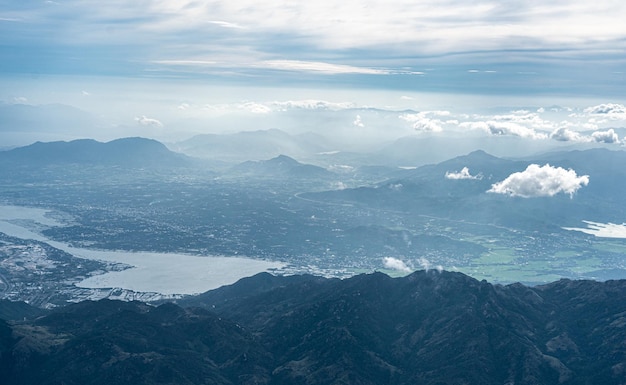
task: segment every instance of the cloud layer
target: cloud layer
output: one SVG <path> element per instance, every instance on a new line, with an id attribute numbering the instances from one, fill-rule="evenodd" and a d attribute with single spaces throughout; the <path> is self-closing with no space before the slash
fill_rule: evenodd
<path id="1" fill-rule="evenodd" d="M 393 0 L 382 2 L 350 0 L 339 2 L 326 0 L 311 2 L 240 0 L 236 2 L 180 0 L 127 1 L 123 0 L 67 2 L 6 0 L 0 16 L 0 69 L 20 73 L 64 74 L 68 73 L 141 76 L 216 77 L 242 81 L 270 80 L 276 84 L 301 81 L 299 74 L 317 77 L 342 77 L 342 84 L 382 86 L 386 88 L 497 91 L 510 92 L 512 87 L 543 93 L 547 84 L 557 92 L 574 87 L 597 91 L 622 89 L 626 47 L 626 31 L 620 18 L 614 15 L 626 14 L 626 3 L 609 0 L 554 2 L 549 3 L 476 1 L 469 3 L 456 0 L 438 1 Z M 380 82 L 376 77 L 399 77 L 394 82 Z"/>
<path id="2" fill-rule="evenodd" d="M 516 197 L 530 198 L 535 197 L 551 197 L 562 192 L 571 196 L 582 187 L 589 183 L 589 175 L 578 176 L 574 170 L 566 170 L 560 167 L 553 167 L 548 164 L 541 166 L 534 164 L 530 164 L 524 172 L 517 172 L 512 174 L 504 180 L 493 185 L 488 193 L 504 194 Z"/>

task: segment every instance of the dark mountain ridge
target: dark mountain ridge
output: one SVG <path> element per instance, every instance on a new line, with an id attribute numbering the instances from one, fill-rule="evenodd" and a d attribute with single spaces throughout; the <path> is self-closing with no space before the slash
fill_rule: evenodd
<path id="1" fill-rule="evenodd" d="M 457 272 L 419 271 L 402 278 L 392 278 L 380 273 L 361 275 L 343 280 L 307 276 L 275 277 L 268 274 L 260 274 L 196 297 L 155 307 L 135 302 L 127 303 L 112 301 L 84 302 L 57 309 L 32 321 L 0 324 L 0 368 L 7 385 L 39 383 L 138 384 L 234 384 L 347 384 L 623 384 L 626 376 L 626 281 L 593 282 L 563 280 L 542 286 L 528 287 L 518 284 L 503 286 L 476 280 Z"/>

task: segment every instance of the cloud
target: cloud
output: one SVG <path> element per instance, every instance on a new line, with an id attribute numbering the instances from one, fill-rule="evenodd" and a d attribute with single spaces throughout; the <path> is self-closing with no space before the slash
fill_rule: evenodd
<path id="1" fill-rule="evenodd" d="M 425 111 L 417 113 L 409 113 L 401 114 L 399 118 L 408 122 L 412 124 L 412 128 L 418 131 L 433 132 L 439 132 L 443 131 L 443 126 L 447 123 L 439 119 L 431 117 L 430 116 L 438 117 L 447 116 L 451 115 L 449 111 Z"/>
<path id="2" fill-rule="evenodd" d="M 163 125 L 159 120 L 152 118 L 146 117 L 144 114 L 143 116 L 134 118 L 136 119 L 134 120 L 139 124 L 143 126 L 158 127 L 163 127 Z"/>
<path id="3" fill-rule="evenodd" d="M 580 188 L 589 184 L 589 175 L 578 176 L 574 170 L 566 170 L 560 167 L 553 167 L 548 164 L 541 166 L 534 164 L 530 164 L 525 171 L 513 173 L 503 181 L 493 184 L 488 193 L 494 193 L 526 198 L 537 197 L 551 197 L 562 192 L 571 196 Z"/>
<path id="4" fill-rule="evenodd" d="M 385 268 L 404 272 L 411 272 L 411 269 L 401 260 L 396 258 L 390 257 L 384 257 L 383 260 L 383 264 Z"/>
<path id="5" fill-rule="evenodd" d="M 585 109 L 584 112 L 591 114 L 604 115 L 626 115 L 626 108 L 623 104 L 607 103 L 606 104 L 602 104 L 590 107 Z"/>
<path id="6" fill-rule="evenodd" d="M 336 2 L 263 2 L 244 0 L 234 2 L 181 0 L 174 2 L 165 0 L 137 1 L 113 0 L 99 3 L 85 2 L 62 3 L 53 7 L 37 2 L 27 7 L 17 5 L 18 1 L 9 1 L 1 20 L 25 20 L 29 23 L 7 23 L 3 44 L 16 38 L 29 44 L 19 45 L 34 52 L 40 46 L 67 47 L 70 42 L 77 49 L 69 54 L 64 50 L 57 50 L 68 59 L 89 59 L 88 46 L 104 54 L 85 62 L 85 70 L 97 60 L 113 57 L 118 64 L 122 54 L 129 53 L 127 63 L 143 72 L 145 62 L 165 57 L 181 64 L 198 52 L 209 54 L 227 66 L 247 65 L 295 71 L 361 74 L 423 73 L 409 68 L 418 61 L 431 68 L 441 68 L 450 63 L 463 70 L 514 74 L 520 72 L 545 74 L 547 79 L 556 73 L 540 66 L 548 60 L 565 60 L 579 64 L 586 61 L 576 59 L 586 56 L 597 59 L 592 66 L 607 62 L 607 77 L 615 73 L 624 48 L 626 33 L 620 19 L 615 17 L 626 10 L 625 5 L 613 0 L 554 2 L 538 7 L 534 3 L 514 2 L 495 3 L 485 0 L 470 3 L 428 0 L 424 1 L 396 0 L 363 3 L 355 0 Z M 64 21 L 71 21 L 52 35 L 44 32 Z M 465 81 L 452 78 L 444 86 L 455 84 L 466 87 Z M 514 63 L 523 56 L 524 66 Z M 574 75 L 562 68 L 569 80 Z M 23 61 L 32 60 L 32 56 L 25 54 Z M 32 66 L 24 66 L 23 71 L 32 71 Z M 493 66 L 494 61 L 506 66 Z M 293 60 L 267 60 L 277 58 Z"/>
<path id="7" fill-rule="evenodd" d="M 320 109 L 337 111 L 347 109 L 351 109 L 356 108 L 356 104 L 349 102 L 333 102 L 318 100 L 308 99 L 310 100 L 304 100 L 282 101 L 284 102 L 276 101 L 272 102 L 271 105 L 281 111 L 285 111 L 289 109 L 297 109 L 316 110 Z"/>
<path id="8" fill-rule="evenodd" d="M 463 167 L 463 169 L 459 172 L 447 172 L 446 171 L 445 178 L 455 180 L 462 180 L 466 179 L 473 180 L 478 180 L 482 179 L 482 174 L 472 175 L 470 174 L 469 169 L 468 167 Z"/>
<path id="9" fill-rule="evenodd" d="M 603 238 L 617 238 L 626 239 L 626 224 L 601 223 L 589 221 L 582 221 L 587 224 L 587 228 L 576 228 L 564 227 L 563 229 L 571 231 L 577 231 Z"/>
<path id="10" fill-rule="evenodd" d="M 587 117 L 589 123 L 598 124 L 610 124 L 611 121 L 622 120 L 626 120 L 626 108 L 623 104 L 609 103 L 589 107 L 583 110 L 584 114 L 573 114 L 574 117 Z"/>
<path id="11" fill-rule="evenodd" d="M 286 59 L 278 60 L 252 60 L 248 57 L 239 57 L 230 53 L 222 57 L 222 60 L 207 59 L 203 57 L 198 57 L 191 53 L 185 58 L 151 60 L 151 63 L 168 67 L 186 67 L 185 70 L 191 72 L 195 70 L 204 73 L 210 73 L 206 70 L 232 75 L 237 74 L 242 75 L 247 73 L 251 70 L 288 71 L 322 75 L 425 75 L 425 72 L 404 69 L 377 67 L 377 68 L 344 64 L 314 61 L 290 60 Z M 255 72 L 253 76 L 260 75 Z"/>
<path id="12" fill-rule="evenodd" d="M 526 110 L 518 110 L 513 112 L 510 114 L 499 115 L 495 115 L 489 120 L 494 120 L 502 122 L 511 122 L 526 126 L 532 127 L 534 129 L 553 129 L 555 126 L 554 122 L 545 120 L 537 113 L 533 113 Z"/>
<path id="13" fill-rule="evenodd" d="M 593 139 L 587 136 L 581 134 L 575 131 L 568 129 L 565 127 L 560 127 L 552 132 L 550 135 L 550 138 L 557 141 L 568 142 L 568 141 L 577 142 L 589 142 L 593 140 Z"/>
<path id="14" fill-rule="evenodd" d="M 610 129 L 606 131 L 597 131 L 592 133 L 591 136 L 596 142 L 607 143 L 620 143 L 620 141 L 618 135 L 613 129 Z"/>
<path id="15" fill-rule="evenodd" d="M 336 112 L 358 108 L 354 103 L 346 102 L 331 102 L 327 101 L 310 99 L 311 100 L 271 101 L 246 101 L 229 103 L 209 104 L 201 105 L 200 111 L 197 111 L 197 107 L 195 104 L 185 103 L 178 105 L 177 110 L 196 110 L 196 112 L 203 112 L 215 116 L 220 116 L 230 114 L 238 114 L 242 112 L 250 113 L 260 115 L 269 115 L 276 112 L 276 119 L 281 119 L 288 118 L 290 112 L 308 111 L 312 112 L 317 111 L 332 112 Z M 363 116 L 359 114 L 360 118 L 357 116 L 353 122 L 354 126 L 364 127 L 363 121 Z M 307 118 L 311 121 L 315 118 Z M 359 123 L 363 124 L 363 126 L 359 126 Z M 342 115 L 342 119 L 346 119 Z"/>
<path id="16" fill-rule="evenodd" d="M 24 104 L 28 103 L 28 99 L 27 98 L 22 96 L 17 96 L 19 97 L 15 97 L 11 100 L 13 100 L 13 103 L 20 104 Z"/>
<path id="17" fill-rule="evenodd" d="M 423 257 L 420 257 L 417 262 L 422 269 L 426 271 L 429 271 L 432 267 L 433 269 L 432 263 L 427 259 Z M 442 272 L 444 268 L 440 265 L 438 265 L 434 267 L 438 272 Z"/>
<path id="18" fill-rule="evenodd" d="M 466 71 L 469 73 L 497 73 L 497 71 L 493 70 L 483 70 L 471 69 Z"/>
<path id="19" fill-rule="evenodd" d="M 263 61 L 253 66 L 269 69 L 288 71 L 307 72 L 329 74 L 357 74 L 380 75 L 386 75 L 391 73 L 390 71 L 386 70 L 352 66 L 350 65 L 334 64 L 322 62 L 303 61 L 293 60 L 273 60 L 269 61 Z"/>
<path id="20" fill-rule="evenodd" d="M 360 115 L 356 115 L 356 117 L 354 121 L 353 122 L 353 126 L 360 127 L 365 127 L 364 123 L 363 123 Z"/>
<path id="21" fill-rule="evenodd" d="M 213 21 L 208 21 L 208 23 L 217 25 L 224 28 L 239 29 L 246 29 L 246 27 L 244 27 L 238 24 L 224 21 L 211 20 Z"/>
<path id="22" fill-rule="evenodd" d="M 492 121 L 466 122 L 460 124 L 461 127 L 465 127 L 482 130 L 491 135 L 498 136 L 515 136 L 532 139 L 548 139 L 548 134 L 538 132 L 531 128 L 526 127 L 517 123 L 504 121 L 497 121 Z"/>
<path id="23" fill-rule="evenodd" d="M 263 104 L 254 102 L 247 102 L 239 104 L 239 108 L 246 111 L 256 114 L 267 114 L 271 112 L 272 112 L 271 108 Z"/>

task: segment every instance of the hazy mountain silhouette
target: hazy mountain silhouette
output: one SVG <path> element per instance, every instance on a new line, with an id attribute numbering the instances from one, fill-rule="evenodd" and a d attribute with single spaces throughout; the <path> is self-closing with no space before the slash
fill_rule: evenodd
<path id="1" fill-rule="evenodd" d="M 477 151 L 433 165 L 427 165 L 411 170 L 406 170 L 375 186 L 307 194 L 301 196 L 317 200 L 335 201 L 437 216 L 483 223 L 493 223 L 531 229 L 552 229 L 569 224 L 577 225 L 583 220 L 591 218 L 596 221 L 620 223 L 626 214 L 626 196 L 620 192 L 626 189 L 626 169 L 622 166 L 626 161 L 626 152 L 600 149 L 552 153 L 522 160 L 512 160 L 495 157 L 483 151 Z M 567 193 L 550 197 L 524 198 L 488 193 L 493 185 L 504 180 L 513 173 L 522 172 L 532 163 L 542 166 L 549 164 L 554 167 L 574 170 L 578 176 L 589 175 L 589 184 L 579 189 L 571 198 Z M 447 177 L 447 173 L 458 173 L 467 167 L 470 178 L 454 179 Z"/>
<path id="2" fill-rule="evenodd" d="M 175 167 L 190 166 L 192 162 L 190 157 L 170 151 L 161 143 L 155 140 L 142 138 L 123 138 L 104 143 L 89 139 L 76 140 L 67 142 L 63 141 L 53 142 L 37 142 L 31 145 L 0 152 L 0 160 L 4 165 L 13 164 L 26 167 L 33 166 L 72 164 L 79 165 L 96 165 L 132 167 Z"/>
<path id="3" fill-rule="evenodd" d="M 231 168 L 231 172 L 236 174 L 257 177 L 275 177 L 304 179 L 313 178 L 324 178 L 333 176 L 334 174 L 321 167 L 301 163 L 290 157 L 285 155 L 280 155 L 269 160 L 253 161 L 247 161 Z"/>
<path id="4" fill-rule="evenodd" d="M 198 135 L 184 141 L 172 144 L 171 148 L 189 155 L 200 158 L 234 162 L 269 159 L 283 154 L 291 157 L 302 158 L 311 156 L 316 153 L 328 150 L 326 141 L 322 136 L 311 133 L 299 135 L 292 135 L 277 129 L 248 131 L 231 134 L 208 134 Z"/>
<path id="5" fill-rule="evenodd" d="M 538 152 L 544 148 L 548 150 L 550 142 L 540 143 L 542 141 L 531 141 L 514 136 L 468 137 L 461 138 L 457 137 L 451 137 L 445 134 L 432 134 L 425 136 L 420 135 L 403 137 L 398 139 L 372 154 L 371 158 L 378 164 L 402 166 L 419 166 L 442 162 L 446 160 L 466 154 L 478 148 L 501 157 L 517 157 Z"/>

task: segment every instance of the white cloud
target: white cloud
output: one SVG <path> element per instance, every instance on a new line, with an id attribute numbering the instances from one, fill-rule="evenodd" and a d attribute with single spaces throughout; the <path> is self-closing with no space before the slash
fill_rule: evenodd
<path id="1" fill-rule="evenodd" d="M 28 99 L 27 98 L 22 96 L 18 96 L 13 98 L 13 102 L 19 104 L 24 104 L 28 103 Z"/>
<path id="2" fill-rule="evenodd" d="M 577 231 L 593 235 L 597 237 L 604 238 L 617 238 L 626 239 L 626 224 L 601 223 L 589 221 L 582 221 L 587 224 L 587 228 L 575 228 L 565 227 L 562 229 L 573 231 Z"/>
<path id="3" fill-rule="evenodd" d="M 463 62 L 463 54 L 480 53 L 489 59 L 502 54 L 500 48 L 526 52 L 528 63 L 537 57 L 574 55 L 580 52 L 611 55 L 623 52 L 626 32 L 618 15 L 626 11 L 625 4 L 614 0 L 551 2 L 538 7 L 534 2 L 495 2 L 484 0 L 470 3 L 428 0 L 416 2 L 409 0 L 391 0 L 384 2 L 340 1 L 298 2 L 238 0 L 234 2 L 181 0 L 177 1 L 159 0 L 132 2 L 120 0 L 102 2 L 75 2 L 55 7 L 21 7 L 3 12 L 3 20 L 29 20 L 28 28 L 35 27 L 33 35 L 65 20 L 71 20 L 66 27 L 44 38 L 64 42 L 77 42 L 79 47 L 97 46 L 106 42 L 108 46 L 130 44 L 141 46 L 139 57 L 156 58 L 160 53 L 174 59 L 170 64 L 193 64 L 187 58 L 198 52 L 209 52 L 221 61 L 230 55 L 239 64 L 297 71 L 332 73 L 387 74 L 394 71 L 380 68 L 391 62 L 390 68 L 402 68 L 434 54 L 458 53 L 450 58 Z M 285 53 L 293 51 L 297 43 L 297 57 L 309 57 L 309 61 L 263 59 L 284 57 Z M 342 57 L 343 62 L 323 63 L 319 60 Z M 493 73 L 493 68 L 474 63 L 473 67 Z M 538 55 L 528 48 L 538 48 Z M 349 57 L 351 50 L 358 54 Z M 15 32 L 6 36 L 18 36 Z"/>
<path id="4" fill-rule="evenodd" d="M 447 123 L 440 119 L 429 117 L 431 116 L 438 117 L 447 116 L 451 115 L 449 111 L 425 111 L 417 113 L 409 113 L 401 114 L 399 118 L 408 122 L 412 124 L 412 128 L 418 131 L 435 132 L 439 132 L 443 131 L 443 126 Z"/>
<path id="5" fill-rule="evenodd" d="M 606 104 L 602 104 L 590 107 L 585 109 L 584 112 L 591 114 L 604 115 L 624 115 L 626 118 L 626 108 L 623 104 L 607 103 Z"/>
<path id="6" fill-rule="evenodd" d="M 282 101 L 284 102 L 275 101 L 270 104 L 276 108 L 281 111 L 285 111 L 289 109 L 305 109 L 312 110 L 323 109 L 337 111 L 347 109 L 357 108 L 355 104 L 350 102 L 332 102 L 320 100 L 314 100 L 310 99 L 308 100 L 304 100 Z"/>
<path id="7" fill-rule="evenodd" d="M 152 118 L 146 117 L 144 114 L 143 116 L 134 118 L 136 119 L 134 120 L 139 124 L 143 126 L 159 127 L 163 127 L 163 125 L 159 120 Z"/>
<path id="8" fill-rule="evenodd" d="M 473 129 L 480 129 L 491 135 L 498 136 L 502 136 L 506 135 L 515 136 L 532 139 L 546 139 L 549 137 L 544 133 L 538 132 L 531 128 L 526 127 L 517 123 L 505 121 L 497 121 L 493 120 L 491 121 L 465 122 L 460 124 L 460 127 L 467 127 Z"/>
<path id="9" fill-rule="evenodd" d="M 357 115 L 354 121 L 353 122 L 353 126 L 360 127 L 365 127 L 364 123 L 363 123 L 360 115 Z"/>
<path id="10" fill-rule="evenodd" d="M 390 75 L 394 74 L 415 75 L 424 75 L 424 72 L 401 69 L 378 68 L 314 61 L 288 60 L 252 60 L 248 57 L 234 55 L 230 53 L 217 58 L 221 60 L 208 59 L 196 56 L 192 53 L 183 58 L 152 60 L 151 63 L 166 66 L 172 66 L 187 67 L 186 70 L 210 69 L 230 74 L 238 73 L 241 70 L 265 70 L 299 72 L 327 75 L 341 75 L 350 74 L 373 75 Z"/>
<path id="11" fill-rule="evenodd" d="M 511 122 L 530 127 L 534 129 L 553 129 L 555 126 L 554 122 L 545 120 L 537 113 L 533 113 L 526 110 L 517 110 L 509 114 L 499 115 L 495 115 L 486 120 L 491 120 L 503 122 Z"/>
<path id="12" fill-rule="evenodd" d="M 263 35 L 271 33 L 295 37 L 312 42 L 314 46 L 326 49 L 337 49 L 385 46 L 419 47 L 426 52 L 454 51 L 505 47 L 524 48 L 530 41 L 535 46 L 560 46 L 579 45 L 589 41 L 599 43 L 617 41 L 625 35 L 622 23 L 615 15 L 624 14 L 626 9 L 622 3 L 608 0 L 600 0 L 591 3 L 578 0 L 566 2 L 553 2 L 538 8 L 535 3 L 499 3 L 495 7 L 492 1 L 481 0 L 472 3 L 448 2 L 429 0 L 417 2 L 409 0 L 391 0 L 383 2 L 364 2 L 356 0 L 307 2 L 268 2 L 261 4 L 252 0 L 240 0 L 235 2 L 182 0 L 175 2 L 164 0 L 151 1 L 148 5 L 118 0 L 113 0 L 96 9 L 103 19 L 117 15 L 147 14 L 156 31 L 170 33 L 180 30 L 203 30 L 211 19 L 216 26 L 246 26 L 255 34 Z M 508 39 L 494 39 L 494 36 L 512 37 Z"/>
<path id="13" fill-rule="evenodd" d="M 597 142 L 606 143 L 620 143 L 620 141 L 618 135 L 613 129 L 610 129 L 606 131 L 597 131 L 592 133 L 591 135 L 593 139 Z"/>
<path id="14" fill-rule="evenodd" d="M 151 63 L 158 64 L 168 65 L 189 66 L 213 66 L 219 63 L 215 61 L 209 60 L 203 60 L 181 59 L 176 60 L 156 60 Z"/>
<path id="15" fill-rule="evenodd" d="M 583 135 L 578 132 L 569 129 L 565 127 L 560 127 L 552 132 L 550 135 L 550 138 L 557 141 L 561 141 L 565 142 L 569 141 L 576 142 L 589 142 L 593 140 L 593 139 L 587 136 Z"/>
<path id="16" fill-rule="evenodd" d="M 217 25 L 221 27 L 235 29 L 246 29 L 246 27 L 244 27 L 238 24 L 224 21 L 211 20 L 213 21 L 208 21 L 208 23 Z"/>
<path id="17" fill-rule="evenodd" d="M 404 272 L 411 272 L 411 269 L 401 260 L 396 258 L 390 257 L 384 257 L 383 260 L 383 264 L 385 268 Z"/>
<path id="18" fill-rule="evenodd" d="M 443 131 L 442 123 L 444 122 L 437 119 L 424 118 L 413 123 L 413 128 L 418 131 L 435 132 L 439 132 Z"/>
<path id="19" fill-rule="evenodd" d="M 262 61 L 253 66 L 256 67 L 278 70 L 304 72 L 308 72 L 330 74 L 359 74 L 382 75 L 390 74 L 390 71 L 386 70 L 352 66 L 348 65 L 334 64 L 322 62 L 318 62 L 291 60 L 273 60 L 269 61 Z"/>
<path id="20" fill-rule="evenodd" d="M 548 164 L 541 166 L 534 164 L 530 164 L 525 171 L 513 173 L 503 181 L 493 184 L 491 189 L 486 192 L 527 198 L 534 197 L 550 197 L 560 193 L 568 194 L 571 196 L 580 188 L 589 184 L 589 175 L 578 176 L 574 170 L 566 170 L 560 167 L 553 167 Z"/>
<path id="21" fill-rule="evenodd" d="M 357 108 L 354 103 L 344 102 L 331 102 L 320 100 L 294 100 L 292 101 L 273 101 L 269 102 L 259 101 L 248 101 L 232 103 L 210 104 L 206 104 L 202 106 L 202 110 L 215 115 L 220 115 L 232 113 L 237 113 L 243 111 L 255 114 L 269 114 L 273 112 L 288 112 L 292 110 L 315 110 L 338 111 Z M 193 106 L 187 103 L 183 103 L 178 106 L 179 110 L 189 109 Z"/>
<path id="22" fill-rule="evenodd" d="M 445 178 L 455 180 L 462 180 L 466 179 L 473 180 L 478 180 L 482 179 L 482 174 L 472 175 L 470 174 L 469 169 L 468 167 L 463 167 L 462 171 L 456 172 L 446 172 L 445 177 Z"/>
<path id="23" fill-rule="evenodd" d="M 238 105 L 239 108 L 246 111 L 256 114 L 267 114 L 271 112 L 272 112 L 271 108 L 263 104 L 254 102 L 246 102 Z"/>

